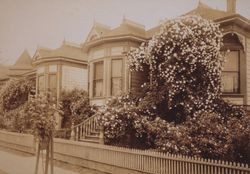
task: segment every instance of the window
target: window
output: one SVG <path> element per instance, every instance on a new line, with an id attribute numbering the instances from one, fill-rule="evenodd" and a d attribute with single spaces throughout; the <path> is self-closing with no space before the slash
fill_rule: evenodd
<path id="1" fill-rule="evenodd" d="M 38 94 L 39 94 L 43 95 L 45 91 L 45 80 L 44 75 L 40 75 L 39 77 L 38 75 Z"/>
<path id="2" fill-rule="evenodd" d="M 123 47 L 112 47 L 111 50 L 111 55 L 122 55 L 123 53 Z"/>
<path id="3" fill-rule="evenodd" d="M 239 74 L 240 76 L 239 69 L 239 51 L 230 51 L 226 56 L 226 61 L 223 66 L 222 79 L 222 92 L 227 93 L 239 93 L 240 89 L 239 88 Z"/>
<path id="4" fill-rule="evenodd" d="M 45 72 L 45 67 L 39 67 L 37 70 L 37 74 L 41 74 Z"/>
<path id="5" fill-rule="evenodd" d="M 98 49 L 100 50 L 95 50 L 93 53 L 92 58 L 95 59 L 100 58 L 105 56 L 105 50 L 103 49 Z"/>
<path id="6" fill-rule="evenodd" d="M 93 96 L 95 97 L 99 97 L 103 96 L 103 61 L 99 62 L 94 63 L 94 73 L 93 88 Z"/>
<path id="7" fill-rule="evenodd" d="M 49 86 L 49 96 L 52 97 L 56 97 L 57 93 L 57 79 L 56 74 L 49 74 L 49 84 L 48 82 Z"/>
<path id="8" fill-rule="evenodd" d="M 111 80 L 111 93 L 113 96 L 120 95 L 122 92 L 122 71 L 123 73 L 122 59 L 113 59 L 112 61 Z"/>

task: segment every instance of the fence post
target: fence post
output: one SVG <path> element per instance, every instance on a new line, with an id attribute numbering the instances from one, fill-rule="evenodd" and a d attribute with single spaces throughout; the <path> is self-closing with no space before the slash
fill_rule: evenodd
<path id="1" fill-rule="evenodd" d="M 100 144 L 104 144 L 104 127 L 102 126 L 100 126 L 100 130 L 99 141 Z"/>

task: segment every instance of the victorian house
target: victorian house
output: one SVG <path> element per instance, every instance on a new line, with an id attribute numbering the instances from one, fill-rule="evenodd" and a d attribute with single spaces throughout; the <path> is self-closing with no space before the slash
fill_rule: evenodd
<path id="1" fill-rule="evenodd" d="M 119 26 L 115 28 L 111 28 L 103 24 L 95 23 L 89 33 L 87 38 L 83 44 L 79 45 L 73 43 L 69 43 L 64 41 L 60 47 L 56 49 L 38 48 L 35 54 L 31 59 L 26 50 L 13 66 L 6 68 L 5 73 L 1 73 L 0 80 L 1 82 L 13 77 L 28 76 L 36 81 L 36 94 L 48 93 L 58 100 L 62 90 L 70 90 L 76 88 L 87 90 L 92 104 L 100 105 L 104 105 L 108 98 L 127 92 L 134 88 L 139 89 L 143 80 L 147 77 L 142 73 L 131 72 L 128 70 L 126 53 L 136 48 L 143 42 L 147 42 L 156 33 L 160 30 L 160 25 L 148 30 L 142 25 L 133 21 L 124 18 Z M 221 51 L 224 52 L 230 50 L 226 57 L 226 62 L 223 69 L 222 84 L 223 96 L 225 100 L 229 100 L 235 104 L 250 105 L 250 20 L 236 13 L 236 0 L 227 0 L 227 10 L 225 11 L 214 9 L 204 4 L 199 2 L 198 6 L 187 14 L 199 15 L 214 22 L 219 23 L 224 35 L 223 39 L 224 45 Z"/>

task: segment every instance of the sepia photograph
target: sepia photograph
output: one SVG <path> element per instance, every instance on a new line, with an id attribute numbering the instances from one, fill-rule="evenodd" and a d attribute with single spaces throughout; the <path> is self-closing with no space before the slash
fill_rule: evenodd
<path id="1" fill-rule="evenodd" d="M 0 0 L 0 174 L 250 174 L 250 0 Z"/>

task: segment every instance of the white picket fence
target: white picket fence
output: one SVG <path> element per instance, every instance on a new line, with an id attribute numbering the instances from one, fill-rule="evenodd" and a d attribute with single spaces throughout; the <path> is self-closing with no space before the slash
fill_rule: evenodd
<path id="1" fill-rule="evenodd" d="M 235 163 L 217 160 L 210 160 L 206 159 L 175 155 L 147 150 L 141 150 L 110 146 L 100 144 L 86 143 L 54 138 L 55 154 L 56 160 L 59 154 L 60 160 L 71 163 L 73 158 L 76 160 L 83 160 L 88 161 L 94 164 L 100 164 L 116 168 L 118 172 L 121 168 L 130 171 L 126 173 L 135 173 L 131 171 L 138 171 L 138 173 L 159 174 L 250 174 L 250 167 L 246 164 Z M 35 145 L 33 136 L 17 133 L 12 133 L 4 131 L 0 131 L 0 146 L 3 146 L 18 150 L 30 152 L 34 152 Z M 101 170 L 104 168 L 96 168 L 99 165 L 91 165 L 97 170 Z M 85 164 L 80 162 L 80 166 Z M 92 167 L 90 165 L 82 167 Z M 106 167 L 105 170 L 106 170 L 110 167 Z"/>
<path id="2" fill-rule="evenodd" d="M 97 144 L 81 143 L 73 142 L 71 143 L 61 139 L 59 143 L 57 139 L 55 142 L 55 149 L 56 153 L 64 154 L 91 161 L 127 169 L 138 171 L 143 173 L 158 174 L 250 174 L 250 167 L 246 164 L 235 163 L 217 160 L 210 160 L 198 158 L 183 156 L 174 155 L 146 150 L 131 149 Z M 67 151 L 62 151 L 59 149 L 64 149 Z"/>

